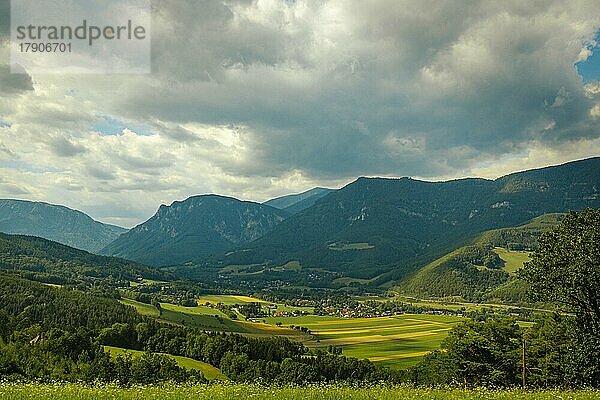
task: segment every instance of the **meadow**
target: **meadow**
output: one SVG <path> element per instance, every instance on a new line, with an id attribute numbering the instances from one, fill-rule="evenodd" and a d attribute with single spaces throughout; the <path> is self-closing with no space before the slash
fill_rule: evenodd
<path id="1" fill-rule="evenodd" d="M 215 304 L 219 302 L 230 304 L 240 304 L 246 302 L 253 302 L 254 299 L 246 296 L 228 296 L 224 295 L 216 296 L 202 296 L 198 300 L 199 306 L 189 307 L 166 303 L 161 303 L 162 312 L 160 313 L 154 306 L 129 299 L 120 299 L 122 303 L 134 307 L 141 314 L 155 317 L 164 322 L 210 331 L 224 331 L 256 337 L 275 336 L 283 336 L 295 340 L 303 342 L 310 340 L 310 336 L 301 332 L 284 327 L 279 327 L 269 323 L 245 321 L 243 316 L 238 313 L 238 320 L 231 319 L 216 308 L 205 306 L 206 302 Z M 282 305 L 282 310 L 288 307 Z"/>
<path id="2" fill-rule="evenodd" d="M 38 399 L 43 400 L 58 399 L 89 400 L 120 399 L 124 400 L 147 399 L 177 400 L 194 398 L 200 400 L 240 400 L 244 399 L 269 400 L 279 400 L 283 399 L 296 400 L 399 400 L 552 400 L 556 399 L 567 400 L 593 400 L 600 399 L 600 392 L 591 390 L 581 391 L 558 391 L 554 390 L 529 392 L 516 389 L 510 390 L 493 391 L 482 389 L 473 390 L 451 389 L 417 389 L 405 387 L 351 387 L 345 386 L 311 385 L 304 387 L 266 387 L 250 384 L 183 385 L 168 384 L 153 386 L 136 386 L 125 388 L 112 385 L 106 386 L 91 387 L 78 384 L 26 384 L 0 383 L 0 400 Z"/>
<path id="3" fill-rule="evenodd" d="M 193 369 L 201 371 L 206 379 L 210 381 L 215 380 L 225 381 L 229 379 L 224 375 L 223 375 L 219 369 L 207 363 L 206 363 L 186 357 L 180 356 L 167 355 L 176 361 L 177 365 L 180 367 L 188 369 Z M 104 346 L 105 351 L 109 352 L 113 358 L 120 355 L 124 356 L 129 354 L 133 357 L 139 357 L 145 353 L 142 351 L 132 350 L 111 346 Z"/>
<path id="4" fill-rule="evenodd" d="M 233 332 L 250 336 L 283 336 L 299 341 L 312 348 L 327 348 L 331 346 L 341 348 L 344 355 L 361 359 L 368 359 L 378 364 L 401 369 L 415 364 L 424 355 L 438 348 L 444 338 L 453 325 L 460 322 L 463 318 L 443 315 L 405 315 L 369 318 L 345 318 L 317 315 L 266 317 L 257 322 L 245 321 L 243 315 L 238 315 L 238 320 L 232 320 L 216 308 L 207 306 L 206 303 L 240 304 L 250 302 L 265 302 L 248 296 L 220 295 L 209 295 L 198 298 L 198 306 L 192 307 L 161 303 L 162 313 L 159 318 L 164 321 L 207 330 Z M 124 299 L 124 303 L 135 307 L 142 314 L 158 317 L 158 310 L 154 307 L 146 304 Z M 292 311 L 300 308 L 277 304 L 277 311 Z M 307 334 L 294 329 L 293 326 L 307 327 L 311 333 Z"/>
<path id="5" fill-rule="evenodd" d="M 503 268 L 506 272 L 511 273 L 515 273 L 519 269 L 523 267 L 524 263 L 530 261 L 530 252 L 522 251 L 509 250 L 505 248 L 499 247 L 495 247 L 494 251 L 505 263 Z"/>
<path id="6" fill-rule="evenodd" d="M 248 296 L 238 295 L 204 295 L 197 298 L 198 303 L 201 304 L 210 303 L 214 304 L 221 303 L 227 305 L 239 304 L 246 303 L 256 302 L 265 303 L 265 301 L 252 297 Z"/>
<path id="7" fill-rule="evenodd" d="M 402 368 L 415 364 L 425 354 L 438 348 L 441 342 L 455 323 L 461 322 L 462 318 L 442 315 L 405 315 L 370 318 L 342 318 L 310 315 L 297 317 L 270 317 L 265 320 L 272 323 L 281 322 L 283 326 L 288 325 L 304 326 L 310 329 L 313 339 L 304 343 L 309 347 L 324 347 L 333 346 L 342 348 L 344 355 L 361 359 L 367 358 L 373 362 L 395 368 Z"/>

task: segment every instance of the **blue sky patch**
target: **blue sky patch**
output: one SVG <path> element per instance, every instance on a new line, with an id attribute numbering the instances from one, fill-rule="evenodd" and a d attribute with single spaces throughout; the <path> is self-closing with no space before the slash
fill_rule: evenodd
<path id="1" fill-rule="evenodd" d="M 599 30 L 594 39 L 596 43 L 595 46 L 590 45 L 588 48 L 593 52 L 586 61 L 576 63 L 575 65 L 579 74 L 583 79 L 584 83 L 588 83 L 596 81 L 600 81 L 600 32 Z"/>
<path id="2" fill-rule="evenodd" d="M 56 173 L 63 172 L 65 169 L 54 167 L 42 167 L 36 166 L 28 162 L 21 160 L 11 159 L 6 160 L 0 160 L 0 167 L 5 168 L 28 172 L 41 173 L 52 172 Z"/>
<path id="3" fill-rule="evenodd" d="M 93 130 L 107 136 L 110 135 L 117 135 L 121 134 L 124 129 L 127 128 L 135 132 L 140 135 L 148 136 L 154 133 L 150 127 L 141 125 L 133 124 L 128 124 L 124 122 L 107 115 L 102 114 L 97 116 L 101 119 L 100 123 L 93 126 Z"/>

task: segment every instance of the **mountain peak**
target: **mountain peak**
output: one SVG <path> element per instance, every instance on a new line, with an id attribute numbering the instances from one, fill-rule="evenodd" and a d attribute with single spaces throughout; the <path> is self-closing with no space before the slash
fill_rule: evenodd
<path id="1" fill-rule="evenodd" d="M 253 240 L 261 236 L 287 217 L 287 213 L 269 206 L 247 201 L 242 201 L 232 197 L 209 194 L 190 197 L 184 200 L 173 202 L 170 206 L 161 205 L 153 217 L 121 236 L 103 250 L 103 254 L 113 255 L 153 265 L 161 266 L 179 264 L 205 257 L 232 248 L 240 243 Z"/>
<path id="2" fill-rule="evenodd" d="M 85 213 L 61 205 L 57 205 L 44 202 L 10 199 L 0 199 L 0 232 L 12 234 L 20 234 L 40 237 L 73 247 L 92 252 L 98 251 L 127 230 L 117 226 L 105 224 L 94 220 Z"/>

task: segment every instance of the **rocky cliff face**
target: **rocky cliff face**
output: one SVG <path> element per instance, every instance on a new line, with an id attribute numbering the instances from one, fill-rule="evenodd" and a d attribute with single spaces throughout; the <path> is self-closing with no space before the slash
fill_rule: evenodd
<path id="1" fill-rule="evenodd" d="M 113 255 L 149 264 L 162 266 L 179 264 L 228 250 L 241 243 L 252 241 L 265 234 L 286 218 L 287 213 L 269 206 L 216 195 L 193 196 L 183 201 L 178 201 L 169 206 L 162 205 L 153 217 L 132 229 L 105 248 L 103 254 Z"/>

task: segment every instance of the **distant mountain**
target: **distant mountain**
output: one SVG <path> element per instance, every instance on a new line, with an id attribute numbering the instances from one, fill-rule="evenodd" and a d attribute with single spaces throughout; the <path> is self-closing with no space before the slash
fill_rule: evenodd
<path id="1" fill-rule="evenodd" d="M 183 201 L 176 201 L 170 206 L 162 205 L 153 217 L 122 235 L 102 250 L 102 254 L 113 255 L 155 266 L 175 265 L 229 250 L 242 243 L 254 240 L 271 230 L 288 216 L 287 212 L 269 206 L 216 195 L 193 196 Z"/>
<path id="2" fill-rule="evenodd" d="M 320 199 L 330 193 L 335 191 L 335 189 L 317 187 L 301 193 L 284 196 L 272 199 L 262 204 L 264 204 L 287 211 L 291 214 L 294 214 L 308 208 L 314 204 Z"/>
<path id="3" fill-rule="evenodd" d="M 374 278 L 384 273 L 393 282 L 403 279 L 428 263 L 456 248 L 469 237 L 488 230 L 519 225 L 539 215 L 600 206 L 600 158 L 591 158 L 562 165 L 511 174 L 496 180 L 476 179 L 463 179 L 444 182 L 427 182 L 406 178 L 399 179 L 361 178 L 341 189 L 331 193 L 310 207 L 290 217 L 261 238 L 221 257 L 217 265 L 263 265 L 267 268 L 284 265 L 290 261 L 298 261 L 301 268 L 332 271 L 353 278 Z"/>
<path id="4" fill-rule="evenodd" d="M 40 202 L 6 199 L 0 199 L 0 232 L 11 234 L 18 234 L 36 236 L 51 240 L 73 247 L 91 252 L 97 252 L 118 237 L 122 233 L 127 230 L 117 226 L 105 224 L 94 220 L 84 213 L 62 206 Z"/>
<path id="5" fill-rule="evenodd" d="M 132 281 L 142 278 L 161 280 L 168 279 L 169 275 L 161 271 L 134 262 L 113 257 L 100 256 L 64 245 L 56 242 L 33 236 L 13 235 L 0 233 L 0 269 L 4 269 L 33 280 L 61 283 L 65 281 L 87 281 L 102 280 L 105 284 L 107 279 Z"/>

